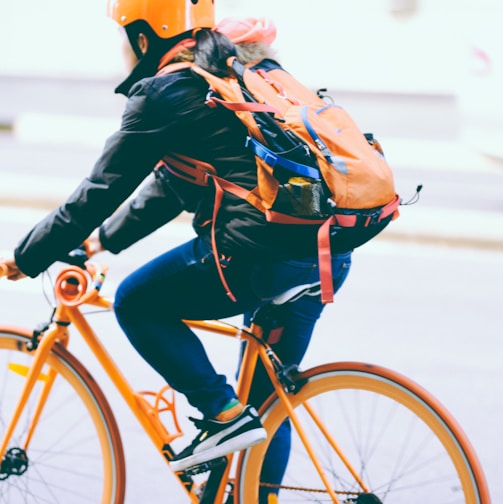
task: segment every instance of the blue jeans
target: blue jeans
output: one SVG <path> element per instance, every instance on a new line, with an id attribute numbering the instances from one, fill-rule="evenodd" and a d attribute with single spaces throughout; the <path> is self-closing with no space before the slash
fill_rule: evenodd
<path id="1" fill-rule="evenodd" d="M 219 277 L 210 244 L 200 238 L 195 238 L 147 263 L 127 277 L 120 285 L 116 293 L 115 312 L 120 325 L 135 348 L 143 357 L 173 388 L 186 396 L 190 404 L 199 410 L 205 418 L 215 417 L 236 394 L 226 377 L 215 371 L 198 337 L 183 323 L 182 319 L 198 320 L 222 318 L 243 314 L 249 319 L 250 314 L 276 296 L 297 285 L 313 283 L 319 280 L 318 263 L 317 258 L 276 262 L 234 256 L 224 270 L 225 277 L 238 302 L 233 302 L 226 294 Z M 284 363 L 299 363 L 307 349 L 314 326 L 324 307 L 317 297 L 304 296 L 295 302 L 285 305 L 285 328 L 281 338 L 273 347 Z M 334 291 L 338 290 L 347 276 L 351 262 L 351 252 L 334 255 L 332 261 Z M 272 390 L 260 368 L 256 373 L 249 401 L 258 407 Z"/>
<path id="2" fill-rule="evenodd" d="M 299 365 L 308 347 L 315 324 L 321 314 L 323 307 L 318 297 L 304 296 L 293 302 L 281 305 L 279 318 L 283 326 L 283 330 L 279 339 L 276 338 L 274 343 L 269 342 L 272 348 L 284 364 L 295 364 Z M 262 467 L 261 481 L 272 484 L 280 484 L 286 468 L 290 451 L 290 421 L 285 421 L 279 428 L 271 442 Z M 250 396 L 248 402 L 258 409 L 273 391 L 273 387 L 261 362 L 258 362 L 252 384 Z M 334 291 L 338 290 L 346 278 L 351 264 L 351 254 L 334 255 L 332 262 Z M 278 492 L 267 488 L 261 488 L 260 493 L 259 504 L 267 503 L 267 494 Z M 245 313 L 245 325 L 249 325 L 252 313 Z"/>

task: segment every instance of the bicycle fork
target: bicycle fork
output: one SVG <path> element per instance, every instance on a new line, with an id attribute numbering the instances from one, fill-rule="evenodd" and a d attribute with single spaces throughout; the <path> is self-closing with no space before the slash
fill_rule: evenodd
<path id="1" fill-rule="evenodd" d="M 44 407 L 57 375 L 56 371 L 50 367 L 45 374 L 43 368 L 56 341 L 65 341 L 67 337 L 66 331 L 59 326 L 55 326 L 45 334 L 36 347 L 33 362 L 29 368 L 15 363 L 9 363 L 9 370 L 27 378 L 26 379 L 21 394 L 8 424 L 0 446 L 0 474 L 5 477 L 15 474 L 19 475 L 24 473 L 28 466 L 28 460 L 26 454 L 36 426 Z M 10 442 L 37 381 L 44 382 L 34 410 L 21 448 L 8 448 Z"/>

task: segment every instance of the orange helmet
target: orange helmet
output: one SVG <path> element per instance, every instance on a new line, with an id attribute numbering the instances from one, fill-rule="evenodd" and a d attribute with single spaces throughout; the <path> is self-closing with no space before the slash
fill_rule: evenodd
<path id="1" fill-rule="evenodd" d="M 116 21 L 120 26 L 126 26 L 141 19 L 146 22 L 160 38 L 167 39 L 196 28 L 211 28 L 215 25 L 214 16 L 214 0 L 108 0 L 107 12 L 109 17 Z"/>

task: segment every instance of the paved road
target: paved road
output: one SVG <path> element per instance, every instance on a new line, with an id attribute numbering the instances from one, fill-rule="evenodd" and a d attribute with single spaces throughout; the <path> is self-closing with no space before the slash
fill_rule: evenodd
<path id="1" fill-rule="evenodd" d="M 503 441 L 499 435 L 503 409 L 503 376 L 501 327 L 503 322 L 501 311 L 503 276 L 503 255 L 495 251 L 480 250 L 476 254 L 469 249 L 423 245 L 382 240 L 372 243 L 355 253 L 353 268 L 348 282 L 322 316 L 316 335 L 303 364 L 304 368 L 330 360 L 362 360 L 387 366 L 410 376 L 435 394 L 454 414 L 472 441 L 485 468 L 495 503 L 503 502 L 502 461 Z M 72 347 L 90 368 L 112 402 L 125 440 L 128 469 L 128 504 L 175 502 L 182 504 L 184 499 L 173 496 L 174 480 L 165 470 L 164 464 L 101 372 L 74 337 Z M 14 284 L 0 281 L 0 320 L 31 325 L 44 320 L 50 310 L 42 297 L 40 280 L 28 280 Z M 118 281 L 137 264 L 192 235 L 185 222 L 170 225 L 119 256 L 104 255 L 111 268 L 105 291 L 112 294 Z M 112 315 L 98 315 L 90 319 L 110 351 L 124 368 L 135 372 L 128 372 L 128 377 L 137 389 L 158 389 L 162 383 L 141 361 L 125 340 Z M 4 244 L 10 244 L 42 215 L 41 211 L 9 209 L 8 213 L 0 213 L 0 233 Z M 228 339 L 207 337 L 203 340 L 219 369 L 233 377 L 238 351 Z M 182 400 L 179 404 L 182 424 L 188 429 L 186 415 L 191 414 Z M 223 362 L 221 355 L 229 356 Z"/>

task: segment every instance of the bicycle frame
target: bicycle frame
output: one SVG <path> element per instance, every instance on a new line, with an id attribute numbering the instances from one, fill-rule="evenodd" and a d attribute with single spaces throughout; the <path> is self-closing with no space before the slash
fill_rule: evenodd
<path id="1" fill-rule="evenodd" d="M 50 325 L 42 332 L 34 334 L 34 361 L 29 369 L 18 369 L 14 371 L 27 376 L 24 387 L 0 447 L 0 460 L 2 460 L 9 442 L 37 380 L 44 382 L 24 443 L 24 449 L 27 449 L 57 373 L 51 369 L 44 373 L 44 366 L 53 345 L 68 346 L 69 339 L 68 327 L 73 324 L 84 340 L 164 459 L 169 462 L 173 455 L 170 443 L 182 434 L 176 419 L 174 400 L 165 397 L 166 387 L 157 393 L 134 391 L 80 310 L 80 306 L 84 304 L 111 310 L 113 305 L 112 299 L 100 296 L 99 291 L 105 277 L 105 271 L 91 269 L 93 284 L 89 287 L 87 275 L 79 268 L 67 267 L 61 271 L 55 283 L 55 291 L 58 302 Z M 221 321 L 184 321 L 192 328 L 240 339 L 247 342 L 242 360 L 237 383 L 237 395 L 243 403 L 247 402 L 257 359 L 261 360 L 274 387 L 276 393 L 288 412 L 290 419 L 330 496 L 335 504 L 339 502 L 295 413 L 284 386 L 277 377 L 273 362 L 281 363 L 271 349 L 262 339 L 262 328 L 257 325 L 241 329 Z M 212 502 L 219 503 L 223 502 L 229 480 L 232 455 L 228 455 L 228 464 L 218 478 L 216 496 Z M 344 456 L 306 403 L 307 410 L 360 485 L 363 491 L 368 490 Z M 194 481 L 184 472 L 174 473 L 193 503 L 202 502 L 194 491 Z M 174 419 L 175 432 L 170 434 L 159 418 L 159 412 L 169 411 Z M 148 395 L 154 397 L 154 404 L 147 400 Z"/>

